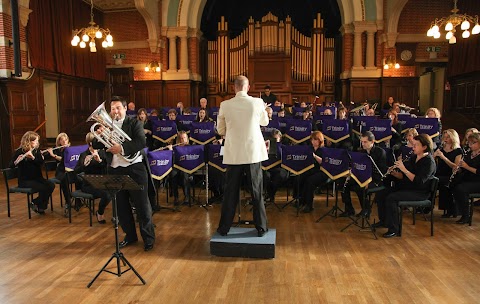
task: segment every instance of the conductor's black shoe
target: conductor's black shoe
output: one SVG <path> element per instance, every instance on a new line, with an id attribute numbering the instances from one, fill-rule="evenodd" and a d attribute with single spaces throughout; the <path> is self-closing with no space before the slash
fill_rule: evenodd
<path id="1" fill-rule="evenodd" d="M 389 238 L 397 236 L 397 233 L 392 231 L 388 231 L 384 234 L 383 235 L 384 238 Z"/>
<path id="2" fill-rule="evenodd" d="M 138 240 L 132 241 L 124 240 L 119 243 L 119 248 L 123 248 L 132 244 L 136 243 L 137 241 Z"/>
<path id="3" fill-rule="evenodd" d="M 151 244 L 145 244 L 144 247 L 144 251 L 149 251 L 153 249 L 154 248 L 154 244 L 153 243 Z"/>
<path id="4" fill-rule="evenodd" d="M 227 236 L 227 233 L 229 233 L 222 230 L 219 228 L 218 227 L 217 232 L 222 236 Z"/>
<path id="5" fill-rule="evenodd" d="M 378 221 L 380 222 L 377 222 L 371 225 L 372 229 L 373 228 L 385 227 L 383 222 L 382 221 Z"/>
<path id="6" fill-rule="evenodd" d="M 261 228 L 259 229 L 258 230 L 258 237 L 263 237 L 268 231 L 268 227 L 267 230 L 265 230 Z"/>
<path id="7" fill-rule="evenodd" d="M 349 217 L 355 215 L 355 214 L 354 210 L 353 212 L 344 211 L 346 212 L 342 212 L 339 216 L 340 217 Z"/>

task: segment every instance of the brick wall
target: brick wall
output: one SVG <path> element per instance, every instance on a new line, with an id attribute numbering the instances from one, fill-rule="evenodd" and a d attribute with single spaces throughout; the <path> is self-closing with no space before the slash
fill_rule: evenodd
<path id="1" fill-rule="evenodd" d="M 343 49 L 344 47 L 343 56 L 343 71 L 351 69 L 353 65 L 353 43 L 354 37 L 353 33 L 345 34 L 343 38 Z"/>
<path id="2" fill-rule="evenodd" d="M 14 62 L 13 47 L 7 46 L 2 46 L 0 49 L 0 69 L 7 69 L 14 70 Z M 0 37 L 5 37 L 11 40 L 12 38 L 12 19 L 10 15 L 2 12 L 0 14 Z M 26 43 L 26 28 L 22 26 L 21 21 L 19 24 L 20 42 Z M 21 63 L 22 67 L 27 66 L 27 52 L 22 50 L 21 51 Z"/>

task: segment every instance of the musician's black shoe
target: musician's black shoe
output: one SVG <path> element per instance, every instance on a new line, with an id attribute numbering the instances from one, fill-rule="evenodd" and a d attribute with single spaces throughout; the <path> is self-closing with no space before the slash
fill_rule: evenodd
<path id="1" fill-rule="evenodd" d="M 377 222 L 371 225 L 372 228 L 376 228 L 385 227 L 384 223 L 382 221 L 378 221 L 380 222 Z"/>
<path id="2" fill-rule="evenodd" d="M 355 212 L 354 211 L 350 212 L 348 211 L 344 211 L 346 212 L 342 212 L 339 216 L 340 217 L 347 217 L 354 216 L 355 214 Z"/>
<path id="3" fill-rule="evenodd" d="M 222 236 L 227 236 L 228 232 L 228 231 L 223 230 L 219 228 L 217 228 L 217 232 Z"/>
<path id="4" fill-rule="evenodd" d="M 311 213 L 313 210 L 313 208 L 307 205 L 307 206 L 304 207 L 302 211 L 304 213 Z"/>
<path id="5" fill-rule="evenodd" d="M 469 222 L 469 218 L 467 217 L 462 216 L 459 220 L 456 221 L 457 224 L 468 224 Z"/>
<path id="6" fill-rule="evenodd" d="M 394 237 L 398 235 L 396 232 L 390 231 L 388 231 L 384 234 L 383 235 L 384 238 L 389 238 Z"/>
<path id="7" fill-rule="evenodd" d="M 259 229 L 258 230 L 258 237 L 262 237 L 268 232 L 268 228 L 265 230 L 261 228 Z"/>
<path id="8" fill-rule="evenodd" d="M 370 210 L 368 209 L 363 209 L 357 214 L 357 218 L 358 217 L 368 218 L 370 215 Z"/>
<path id="9" fill-rule="evenodd" d="M 123 248 L 132 244 L 136 243 L 138 240 L 131 241 L 125 240 L 121 241 L 119 244 L 119 248 Z"/>
<path id="10" fill-rule="evenodd" d="M 445 214 L 441 215 L 441 218 L 450 218 L 450 217 L 454 218 L 458 217 L 456 215 L 447 213 L 448 214 Z"/>
<path id="11" fill-rule="evenodd" d="M 144 247 L 144 251 L 149 251 L 153 249 L 154 248 L 154 244 L 152 243 L 150 244 L 145 244 Z"/>

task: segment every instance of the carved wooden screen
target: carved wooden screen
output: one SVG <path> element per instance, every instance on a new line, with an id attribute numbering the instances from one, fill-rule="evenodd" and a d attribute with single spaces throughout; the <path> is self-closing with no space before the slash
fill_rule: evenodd
<path id="1" fill-rule="evenodd" d="M 275 91 L 289 98 L 296 97 L 301 100 L 310 99 L 312 95 L 322 95 L 324 100 L 333 98 L 335 75 L 334 52 L 334 38 L 326 38 L 324 34 L 323 21 L 319 13 L 313 21 L 312 33 L 310 37 L 303 34 L 293 26 L 290 16 L 281 21 L 270 12 L 259 21 L 255 21 L 251 16 L 246 29 L 237 37 L 230 39 L 228 35 L 228 23 L 223 16 L 218 24 L 218 32 L 217 41 L 208 41 L 208 71 L 209 93 L 212 97 L 216 95 L 224 96 L 232 93 L 231 84 L 236 76 L 243 75 L 255 77 L 255 86 L 251 87 L 253 92 L 262 90 L 265 84 L 270 84 Z M 266 71 L 263 75 L 248 69 L 262 70 L 261 64 L 285 64 L 281 67 L 278 66 L 263 70 L 270 71 L 270 76 Z M 287 72 L 273 75 L 271 71 L 284 71 L 288 68 Z"/>

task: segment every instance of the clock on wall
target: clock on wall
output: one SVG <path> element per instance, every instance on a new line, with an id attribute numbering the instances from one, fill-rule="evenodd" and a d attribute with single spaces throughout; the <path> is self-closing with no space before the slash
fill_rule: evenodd
<path id="1" fill-rule="evenodd" d="M 412 57 L 413 54 L 412 53 L 410 50 L 403 50 L 400 55 L 400 58 L 404 61 L 410 61 Z"/>

